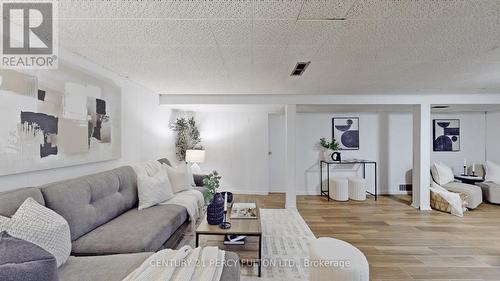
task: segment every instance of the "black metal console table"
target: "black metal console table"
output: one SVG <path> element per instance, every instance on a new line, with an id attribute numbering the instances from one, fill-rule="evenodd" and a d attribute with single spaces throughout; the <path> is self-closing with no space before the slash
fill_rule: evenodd
<path id="1" fill-rule="evenodd" d="M 331 161 L 327 161 L 321 160 L 320 163 L 320 182 L 321 196 L 327 196 L 329 202 L 330 200 L 330 165 L 350 165 L 359 164 L 363 165 L 363 178 L 366 179 L 366 164 L 374 164 L 374 179 L 375 189 L 374 193 L 367 191 L 368 194 L 373 195 L 375 200 L 377 200 L 377 162 L 370 160 L 344 160 L 336 162 Z M 326 191 L 323 187 L 323 166 L 326 165 L 327 173 L 327 178 Z"/>

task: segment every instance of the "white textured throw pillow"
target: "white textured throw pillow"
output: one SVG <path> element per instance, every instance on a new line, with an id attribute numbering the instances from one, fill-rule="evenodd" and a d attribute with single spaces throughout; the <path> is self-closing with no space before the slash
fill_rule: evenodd
<path id="1" fill-rule="evenodd" d="M 166 169 L 172 188 L 173 192 L 176 193 L 182 191 L 187 190 L 192 188 L 189 178 L 188 168 L 186 164 L 185 163 L 181 163 L 176 167 L 174 168 L 169 166 L 165 164 L 161 165 Z"/>
<path id="2" fill-rule="evenodd" d="M 454 181 L 454 175 L 452 169 L 445 164 L 441 162 L 437 162 L 436 164 L 435 162 L 431 170 L 432 175 L 437 184 L 442 185 L 444 185 L 453 181 Z"/>
<path id="3" fill-rule="evenodd" d="M 490 182 L 494 182 L 498 184 L 500 184 L 500 165 L 490 161 L 486 161 L 485 168 L 485 181 Z"/>
<path id="4" fill-rule="evenodd" d="M 70 229 L 66 220 L 61 216 L 55 212 L 41 205 L 32 198 L 27 198 L 8 222 L 6 229 L 7 233 L 14 237 L 28 241 L 42 248 L 53 255 L 56 259 L 58 268 L 65 263 L 70 255 L 71 249 Z"/>
<path id="5" fill-rule="evenodd" d="M 138 192 L 139 204 L 138 209 L 141 210 L 156 205 L 169 199 L 173 197 L 173 193 L 171 185 L 166 170 L 160 170 L 152 177 L 145 175 L 138 175 Z"/>
<path id="6" fill-rule="evenodd" d="M 7 225 L 10 220 L 11 219 L 3 216 L 0 216 L 0 233 L 6 230 L 7 230 Z"/>

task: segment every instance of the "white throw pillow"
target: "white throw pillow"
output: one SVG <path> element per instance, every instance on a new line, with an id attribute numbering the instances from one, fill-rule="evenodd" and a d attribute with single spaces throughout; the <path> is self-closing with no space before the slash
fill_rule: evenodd
<path id="1" fill-rule="evenodd" d="M 0 233 L 6 230 L 7 229 L 7 225 L 10 220 L 11 219 L 3 216 L 0 216 Z"/>
<path id="2" fill-rule="evenodd" d="M 133 168 L 137 175 L 143 175 L 154 176 L 160 169 L 161 171 L 161 164 L 160 162 L 155 160 L 150 160 L 152 161 L 148 161 L 136 163 L 131 164 L 132 168 Z"/>
<path id="3" fill-rule="evenodd" d="M 435 180 L 437 184 L 442 185 L 444 185 L 453 181 L 454 181 L 454 175 L 452 169 L 445 164 L 440 162 L 436 162 L 438 163 L 434 163 L 433 167 L 431 168 L 431 172 L 434 180 Z"/>
<path id="4" fill-rule="evenodd" d="M 139 204 L 138 209 L 141 210 L 156 205 L 169 199 L 173 197 L 173 193 L 169 179 L 166 170 L 160 170 L 152 177 L 145 175 L 138 175 L 138 192 Z"/>
<path id="5" fill-rule="evenodd" d="M 70 255 L 71 249 L 70 229 L 66 220 L 61 216 L 55 212 L 41 205 L 32 198 L 27 198 L 8 222 L 6 229 L 7 233 L 14 237 L 28 241 L 42 248 L 53 255 L 56 259 L 58 268 L 65 263 Z"/>
<path id="6" fill-rule="evenodd" d="M 187 190 L 192 188 L 189 178 L 189 174 L 187 165 L 185 163 L 181 163 L 176 167 L 174 168 L 169 166 L 165 164 L 162 165 L 167 172 L 172 188 L 173 192 L 176 193 L 182 191 Z"/>
<path id="7" fill-rule="evenodd" d="M 486 161 L 485 168 L 485 181 L 490 182 L 494 182 L 498 184 L 500 184 L 500 165 L 490 161 Z"/>
<path id="8" fill-rule="evenodd" d="M 431 188 L 432 188 L 439 192 L 450 192 L 447 190 L 443 187 L 438 184 L 434 181 L 432 181 L 431 184 Z"/>

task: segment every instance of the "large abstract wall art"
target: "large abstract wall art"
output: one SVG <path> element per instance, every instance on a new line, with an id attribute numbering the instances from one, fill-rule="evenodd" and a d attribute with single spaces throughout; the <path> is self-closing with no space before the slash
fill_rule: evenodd
<path id="1" fill-rule="evenodd" d="M 71 68 L 61 67 L 56 71 L 41 71 L 34 73 L 23 73 L 10 70 L 0 70 L 0 175 L 5 175 L 109 160 L 119 158 L 121 154 L 121 95 L 120 90 L 112 81 L 103 80 Z"/>
<path id="2" fill-rule="evenodd" d="M 349 118 L 336 118 L 338 117 L 332 119 L 333 134 L 333 138 L 335 138 L 339 143 L 342 150 L 359 150 L 359 118 L 355 117 Z"/>
<path id="3" fill-rule="evenodd" d="M 434 119 L 433 122 L 433 151 L 460 151 L 460 120 L 456 119 Z"/>

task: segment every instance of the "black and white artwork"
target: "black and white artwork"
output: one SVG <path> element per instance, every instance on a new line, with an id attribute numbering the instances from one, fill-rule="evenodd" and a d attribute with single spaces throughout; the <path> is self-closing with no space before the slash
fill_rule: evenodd
<path id="1" fill-rule="evenodd" d="M 335 138 L 339 143 L 342 150 L 359 150 L 359 118 L 355 117 L 351 117 L 347 118 L 344 117 L 338 118 L 337 117 L 332 119 L 333 134 L 333 138 Z"/>
<path id="2" fill-rule="evenodd" d="M 434 119 L 433 122 L 433 151 L 460 151 L 460 120 L 456 119 Z"/>
<path id="3" fill-rule="evenodd" d="M 113 83 L 68 67 L 60 66 L 60 70 L 34 73 L 24 73 L 11 70 L 0 70 L 0 118 L 2 122 L 0 129 L 0 176 L 24 172 L 69 166 L 108 160 L 120 158 L 121 152 L 121 106 L 121 96 L 120 89 Z"/>

